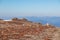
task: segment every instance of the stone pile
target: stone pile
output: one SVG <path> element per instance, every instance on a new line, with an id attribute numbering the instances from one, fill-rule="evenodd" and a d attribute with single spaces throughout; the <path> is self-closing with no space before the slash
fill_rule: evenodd
<path id="1" fill-rule="evenodd" d="M 50 26 L 44 26 L 40 23 L 36 23 L 29 21 L 28 20 L 24 18 L 24 19 L 13 18 L 12 21 L 2 21 L 4 20 L 0 21 L 0 40 L 52 40 L 54 38 L 54 34 L 57 30 L 57 28 L 53 26 L 49 25 Z"/>

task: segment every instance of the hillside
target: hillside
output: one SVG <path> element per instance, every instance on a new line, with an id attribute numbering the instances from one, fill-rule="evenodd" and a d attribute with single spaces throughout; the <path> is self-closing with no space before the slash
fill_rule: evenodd
<path id="1" fill-rule="evenodd" d="M 14 18 L 10 20 L 2 20 L 1 18 L 0 23 L 0 40 L 60 40 L 60 29 L 54 26 L 50 25 L 43 25 L 40 23 L 28 21 L 28 20 L 24 18 L 20 19 L 16 18 Z"/>

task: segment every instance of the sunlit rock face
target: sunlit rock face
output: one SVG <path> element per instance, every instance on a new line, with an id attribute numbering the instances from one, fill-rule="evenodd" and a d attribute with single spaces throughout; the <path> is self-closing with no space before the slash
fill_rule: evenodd
<path id="1" fill-rule="evenodd" d="M 28 19 L 23 18 L 23 19 L 14 18 L 10 20 L 0 20 L 0 40 L 60 40 L 60 35 L 59 37 L 60 33 L 60 29 L 56 28 L 56 27 L 49 24 L 47 25 L 43 25 L 40 23 L 33 22 L 26 20 Z"/>

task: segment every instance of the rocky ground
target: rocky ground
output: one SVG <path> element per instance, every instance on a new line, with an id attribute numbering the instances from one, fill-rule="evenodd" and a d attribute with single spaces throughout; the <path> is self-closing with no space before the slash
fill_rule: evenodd
<path id="1" fill-rule="evenodd" d="M 0 20 L 0 40 L 60 40 L 60 28 L 54 27 L 56 26 L 48 25 L 42 25 L 41 23 L 37 23 L 26 20 L 28 19 L 22 18 L 24 19 L 13 18 L 12 21 L 8 21 Z"/>

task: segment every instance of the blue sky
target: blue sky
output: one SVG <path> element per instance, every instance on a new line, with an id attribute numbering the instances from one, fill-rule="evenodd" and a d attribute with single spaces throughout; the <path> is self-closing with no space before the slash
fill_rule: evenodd
<path id="1" fill-rule="evenodd" d="M 60 16 L 60 0 L 0 0 L 0 17 L 7 16 L 5 17 L 10 16 Z"/>

